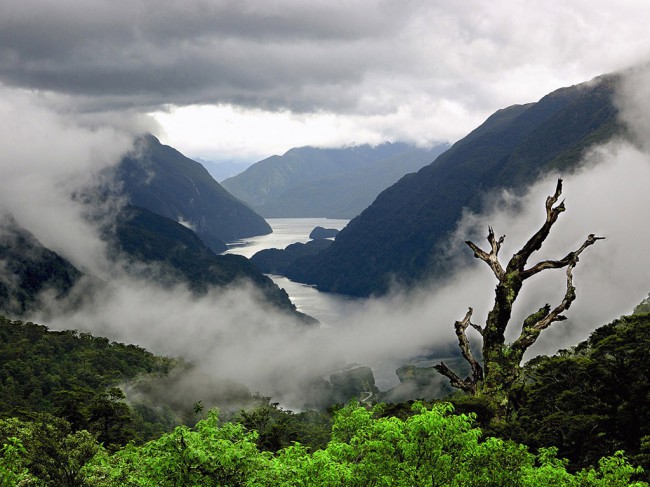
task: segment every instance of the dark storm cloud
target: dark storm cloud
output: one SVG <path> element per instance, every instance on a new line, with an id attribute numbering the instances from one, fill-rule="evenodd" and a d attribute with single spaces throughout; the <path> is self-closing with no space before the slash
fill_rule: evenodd
<path id="1" fill-rule="evenodd" d="M 345 2 L 315 0 L 237 1 L 225 0 L 0 0 L 0 83 L 68 95 L 85 109 L 156 108 L 170 104 L 229 103 L 250 107 L 311 112 L 321 110 L 385 115 L 402 106 L 432 106 L 439 100 L 455 100 L 468 110 L 491 110 L 518 100 L 526 103 L 558 86 L 583 80 L 630 63 L 648 49 L 642 41 L 649 7 L 645 2 L 623 1 L 615 6 L 577 0 L 552 8 L 540 0 L 513 5 L 505 0 L 456 2 L 403 0 L 399 2 L 372 0 Z"/>
<path id="2" fill-rule="evenodd" d="M 6 84 L 98 98 L 93 103 L 142 106 L 172 103 L 230 102 L 247 105 L 307 109 L 323 105 L 326 98 L 336 108 L 350 104 L 354 98 L 346 94 L 352 86 L 359 84 L 376 59 L 378 46 L 408 23 L 412 10 L 406 1 L 399 8 L 367 2 L 357 4 L 302 2 L 193 1 L 189 2 L 136 0 L 112 1 L 17 2 L 4 0 L 0 20 L 0 77 Z"/>

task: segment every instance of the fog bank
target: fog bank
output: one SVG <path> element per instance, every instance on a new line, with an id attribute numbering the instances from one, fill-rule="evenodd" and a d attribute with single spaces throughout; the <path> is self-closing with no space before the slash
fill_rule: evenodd
<path id="1" fill-rule="evenodd" d="M 83 270 L 107 279 L 107 287 L 88 306 L 74 312 L 63 312 L 46 319 L 44 314 L 32 318 L 56 329 L 72 328 L 139 345 L 160 354 L 178 355 L 195 363 L 202 374 L 243 383 L 252 391 L 260 391 L 292 407 L 300 407 L 311 392 L 308 384 L 355 363 L 373 367 L 383 388 L 398 382 L 392 371 L 401 364 L 454 346 L 453 322 L 463 317 L 469 305 L 475 309 L 474 321 L 480 324 L 492 304 L 495 279 L 488 267 L 477 260 L 458 259 L 456 271 L 444 281 L 407 291 L 397 289 L 385 297 L 359 302 L 342 321 L 327 327 L 306 327 L 265 304 L 254 287 L 244 283 L 197 298 L 182 285 L 170 289 L 123 274 L 121 265 L 107 265 L 104 245 L 96 229 L 85 217 L 89 209 L 72 196 L 93 187 L 132 145 L 133 136 L 123 129 L 100 124 L 93 126 L 49 110 L 32 94 L 0 88 L 0 118 L 13 121 L 0 132 L 0 206 L 48 247 L 56 251 Z M 584 252 L 573 274 L 578 297 L 567 314 L 569 321 L 557 323 L 543 333 L 529 354 L 547 353 L 576 344 L 597 327 L 631 311 L 650 291 L 648 243 L 650 214 L 650 159 L 648 155 L 650 99 L 646 94 L 649 78 L 644 71 L 636 73 L 620 92 L 621 117 L 638 139 L 637 145 L 617 140 L 588 153 L 583 170 L 565 177 L 566 212 L 562 214 L 541 252 L 530 259 L 559 258 L 578 248 L 590 232 L 607 237 Z M 549 175 L 520 197 L 504 192 L 486 197 L 486 209 L 480 214 L 466 214 L 451 239 L 452 259 L 471 252 L 462 242 L 468 238 L 484 248 L 488 224 L 500 235 L 507 234 L 500 256 L 507 260 L 544 221 L 544 200 L 554 191 L 557 175 Z M 564 295 L 564 271 L 547 271 L 527 282 L 515 309 L 515 323 L 547 302 L 555 306 Z M 197 383 L 195 398 L 186 391 L 188 404 L 201 400 L 201 385 Z"/>

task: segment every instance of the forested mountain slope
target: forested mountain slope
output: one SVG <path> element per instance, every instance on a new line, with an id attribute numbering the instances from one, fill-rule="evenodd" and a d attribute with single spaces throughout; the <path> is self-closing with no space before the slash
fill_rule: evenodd
<path id="1" fill-rule="evenodd" d="M 69 262 L 56 253 L 42 246 L 32 234 L 19 227 L 11 217 L 5 217 L 0 223 L 0 312 L 13 316 L 21 316 L 38 308 L 44 293 L 49 293 L 52 299 L 61 299 L 66 298 L 74 286 L 82 278 L 82 273 Z"/>
<path id="2" fill-rule="evenodd" d="M 569 459 L 574 468 L 594 464 L 601 456 L 617 450 L 624 450 L 629 458 L 646 469 L 645 479 L 650 478 L 650 373 L 650 313 L 636 312 L 634 315 L 622 317 L 595 330 L 587 340 L 568 350 L 562 350 L 552 357 L 540 356 L 530 361 L 526 367 L 527 386 L 517 418 L 507 427 L 509 436 L 534 448 L 553 446 L 559 447 L 559 455 Z"/>
<path id="3" fill-rule="evenodd" d="M 106 445 L 121 444 L 136 438 L 143 440 L 160 434 L 174 424 L 173 420 L 166 424 L 164 416 L 140 409 L 140 413 L 125 404 L 122 391 L 114 388 L 143 375 L 163 376 L 182 364 L 180 360 L 156 356 L 140 347 L 113 342 L 108 339 L 70 330 L 50 331 L 47 327 L 29 322 L 11 321 L 0 315 L 0 418 L 12 417 L 33 418 L 39 413 L 50 413 L 70 422 L 74 429 L 85 429 L 97 435 Z M 147 419 L 141 413 L 149 414 Z"/>
<path id="4" fill-rule="evenodd" d="M 269 278 L 265 276 L 246 258 L 234 255 L 217 255 L 191 230 L 172 220 L 138 207 L 127 206 L 106 224 L 102 236 L 107 243 L 108 258 L 127 274 L 167 287 L 185 284 L 197 295 L 205 294 L 211 287 L 223 287 L 250 282 L 275 306 L 309 322 L 313 320 L 298 312 L 285 291 L 281 289 Z M 86 305 L 105 290 L 105 282 L 94 276 L 83 273 L 67 260 L 45 247 L 30 233 L 18 226 L 12 218 L 6 217 L 0 225 L 0 314 L 21 318 L 36 312 L 47 312 L 53 303 L 58 307 L 75 308 Z M 83 284 L 75 293 L 75 286 L 83 280 Z"/>
<path id="5" fill-rule="evenodd" d="M 123 159 L 116 171 L 117 177 L 130 203 L 181 223 L 193 229 L 214 252 L 221 252 L 226 250 L 225 242 L 252 236 L 271 233 L 271 228 L 261 217 L 219 185 L 202 165 L 187 158 L 171 147 L 162 145 L 154 136 L 150 135 L 142 138 L 134 151 Z"/>
<path id="6" fill-rule="evenodd" d="M 360 296 L 385 293 L 393 281 L 409 285 L 444 272 L 444 263 L 438 259 L 440 244 L 457 223 L 464 208 L 479 209 L 484 192 L 504 187 L 521 190 L 540 175 L 552 169 L 569 170 L 578 164 L 585 149 L 623 131 L 617 120 L 617 109 L 612 101 L 618 77 L 604 76 L 587 83 L 558 90 L 531 104 L 511 107 L 496 112 L 482 125 L 417 173 L 408 175 L 381 193 L 373 203 L 339 233 L 334 244 L 314 257 L 297 260 L 285 273 L 291 279 L 315 285 L 321 290 Z"/>
<path id="7" fill-rule="evenodd" d="M 113 239 L 113 249 L 119 253 L 114 258 L 126 257 L 130 262 L 151 264 L 148 277 L 160 283 L 171 286 L 180 283 L 185 283 L 197 294 L 203 294 L 211 287 L 221 287 L 239 284 L 243 281 L 250 282 L 258 288 L 271 303 L 293 313 L 297 313 L 286 292 L 278 287 L 271 279 L 261 273 L 254 264 L 244 257 L 236 255 L 217 255 L 191 230 L 173 221 L 142 208 L 128 206 L 118 216 L 114 234 L 109 237 Z"/>
<path id="8" fill-rule="evenodd" d="M 444 402 L 381 405 L 371 409 L 354 401 L 349 406 L 329 408 L 334 414 L 331 430 L 327 416 L 310 410 L 295 415 L 264 398 L 252 397 L 243 387 L 236 398 L 256 406 L 231 416 L 230 422 L 217 421 L 217 410 L 205 414 L 193 397 L 180 396 L 186 410 L 195 410 L 187 419 L 191 425 L 204 416 L 194 428 L 181 426 L 167 433 L 180 420 L 166 404 L 127 402 L 117 385 L 143 378 L 167 383 L 168 373 L 188 368 L 182 361 L 155 356 L 141 348 L 69 330 L 54 332 L 41 325 L 0 319 L 0 479 L 7 486 L 35 478 L 49 485 L 121 485 L 130 482 L 158 485 L 182 473 L 185 485 L 206 485 L 217 479 L 224 483 L 248 477 L 260 485 L 276 485 L 291 475 L 295 484 L 328 485 L 345 473 L 346 485 L 366 485 L 377 477 L 419 486 L 425 478 L 448 478 L 461 485 L 506 485 L 645 486 L 648 475 L 625 462 L 621 449 L 633 465 L 650 466 L 648 419 L 648 352 L 650 344 L 650 314 L 638 310 L 633 314 L 596 329 L 589 339 L 552 357 L 537 357 L 526 368 L 527 381 L 514 419 L 490 424 L 479 397 L 453 396 L 454 409 Z M 163 396 L 169 400 L 175 396 L 168 389 Z M 161 436 L 140 447 L 137 443 Z M 142 400 L 148 389 L 140 389 Z"/>

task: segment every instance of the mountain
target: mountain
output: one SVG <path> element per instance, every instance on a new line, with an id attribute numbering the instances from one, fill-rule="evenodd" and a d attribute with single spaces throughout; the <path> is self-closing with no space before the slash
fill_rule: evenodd
<path id="1" fill-rule="evenodd" d="M 210 287 L 222 287 L 244 280 L 252 282 L 264 295 L 269 301 L 281 309 L 297 313 L 286 292 L 280 288 L 269 278 L 260 273 L 253 263 L 244 257 L 235 255 L 215 255 L 194 232 L 170 219 L 163 217 L 143 208 L 129 206 L 121 212 L 114 227 L 113 244 L 117 259 L 126 255 L 129 262 L 150 264 L 148 277 L 158 282 L 171 286 L 180 282 L 186 282 L 192 291 L 200 295 L 206 293 Z"/>
<path id="2" fill-rule="evenodd" d="M 613 102 L 614 90 L 619 78 L 610 74 L 587 83 L 557 90 L 535 103 L 513 106 L 496 112 L 479 127 L 417 173 L 406 175 L 398 182 L 381 193 L 372 204 L 339 233 L 332 245 L 315 256 L 298 259 L 285 271 L 288 278 L 317 286 L 319 290 L 361 296 L 385 293 L 393 281 L 411 285 L 424 279 L 444 273 L 445 263 L 440 260 L 440 245 L 459 220 L 464 208 L 479 210 L 484 193 L 500 188 L 521 189 L 549 170 L 569 171 L 578 164 L 585 149 L 624 131 L 617 121 L 617 110 Z"/>
<path id="3" fill-rule="evenodd" d="M 252 283 L 271 304 L 296 316 L 306 322 L 314 322 L 311 318 L 297 312 L 286 292 L 261 273 L 253 263 L 242 256 L 230 255 L 216 255 L 193 231 L 174 221 L 142 208 L 127 206 L 105 229 L 103 237 L 109 244 L 109 259 L 123 264 L 124 271 L 169 287 L 185 282 L 196 295 L 203 295 L 211 288 L 233 285 L 245 280 Z M 36 311 L 44 311 L 51 302 L 71 308 L 82 306 L 96 295 L 104 291 L 104 282 L 97 278 L 83 273 L 67 260 L 45 247 L 31 234 L 8 217 L 0 225 L 0 313 L 20 319 Z M 77 293 L 73 291 L 83 278 L 83 284 Z"/>
<path id="4" fill-rule="evenodd" d="M 440 145 L 428 150 L 420 149 L 404 143 L 385 143 L 377 146 L 364 145 L 335 149 L 323 149 L 311 147 L 293 148 L 282 156 L 273 156 L 255 164 L 242 173 L 222 182 L 223 187 L 266 217 L 306 217 L 351 218 L 357 215 L 374 200 L 381 191 L 395 182 L 405 174 L 415 171 L 432 161 L 435 157 L 446 149 L 447 145 Z"/>
<path id="5" fill-rule="evenodd" d="M 311 240 L 306 243 L 294 243 L 289 245 L 284 249 L 270 248 L 261 250 L 252 256 L 249 260 L 263 273 L 268 274 L 283 275 L 288 267 L 292 264 L 299 258 L 314 255 L 331 245 L 332 241 L 324 237 L 319 239 Z"/>
<path id="6" fill-rule="evenodd" d="M 69 262 L 59 255 L 41 245 L 33 235 L 17 225 L 10 216 L 0 223 L 0 313 L 12 316 L 21 317 L 38 308 L 44 293 L 48 292 L 52 299 L 62 299 L 68 296 L 74 286 L 82 277 L 82 273 Z"/>
<path id="7" fill-rule="evenodd" d="M 132 205 L 144 208 L 178 222 L 194 230 L 210 249 L 218 253 L 227 249 L 225 243 L 243 238 L 271 233 L 271 228 L 265 220 L 219 185 L 202 165 L 186 157 L 171 147 L 162 145 L 155 136 L 149 135 L 140 139 L 138 146 L 132 153 L 123 158 L 116 171 L 122 189 Z"/>
<path id="8" fill-rule="evenodd" d="M 275 306 L 308 321 L 314 321 L 298 312 L 286 293 L 265 276 L 245 257 L 215 255 L 226 248 L 224 241 L 271 232 L 270 226 L 258 215 L 223 189 L 199 163 L 189 160 L 173 149 L 163 145 L 152 135 L 139 140 L 136 151 L 123 158 L 116 170 L 120 195 L 125 193 L 130 201 L 143 203 L 147 208 L 129 205 L 103 225 L 102 237 L 108 244 L 109 255 L 115 262 L 126 263 L 125 270 L 170 287 L 184 282 L 199 296 L 212 287 L 224 287 L 245 280 L 250 282 Z M 34 311 L 47 309 L 42 305 L 55 301 L 68 307 L 77 307 L 103 290 L 103 282 L 96 277 L 83 274 L 71 263 L 45 247 L 25 229 L 19 227 L 8 215 L 0 220 L 0 312 L 15 317 L 23 317 Z M 87 283 L 80 292 L 71 293 L 82 278 Z M 75 197 L 80 204 L 84 198 Z"/>
<path id="9" fill-rule="evenodd" d="M 241 173 L 253 164 L 252 163 L 237 161 L 220 161 L 218 162 L 207 160 L 200 158 L 195 158 L 194 160 L 202 164 L 214 179 L 219 182 L 237 175 Z"/>

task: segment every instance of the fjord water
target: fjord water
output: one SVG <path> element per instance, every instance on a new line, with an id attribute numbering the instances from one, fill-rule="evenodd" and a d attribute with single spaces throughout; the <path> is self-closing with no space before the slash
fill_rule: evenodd
<path id="1" fill-rule="evenodd" d="M 271 234 L 253 237 L 230 243 L 226 253 L 241 255 L 249 258 L 261 250 L 272 248 L 284 249 L 288 245 L 298 242 L 303 243 L 310 241 L 309 235 L 315 227 L 342 229 L 350 221 L 343 219 L 309 218 L 268 218 L 267 221 L 273 230 Z M 320 292 L 313 287 L 294 282 L 282 276 L 268 275 L 278 286 L 286 290 L 292 301 L 300 311 L 316 318 L 325 326 L 338 323 L 354 302 L 345 296 Z"/>

